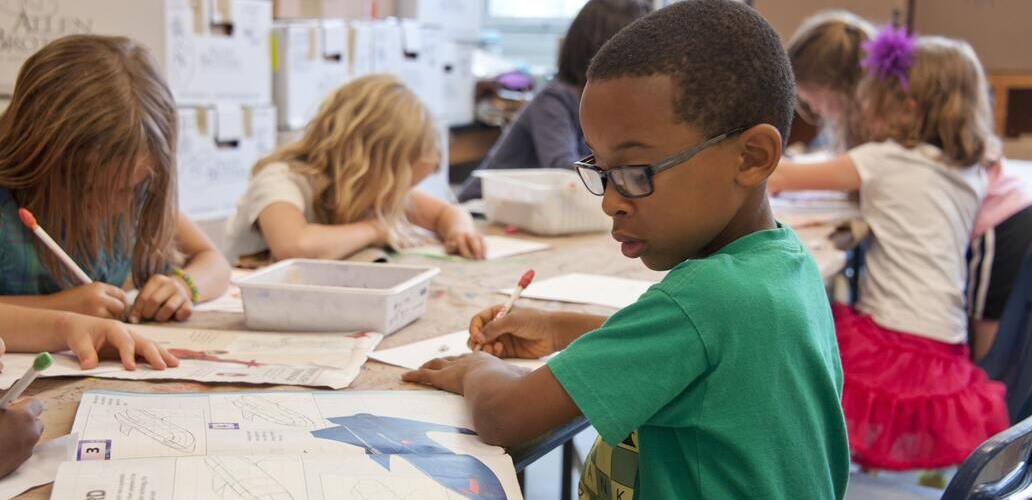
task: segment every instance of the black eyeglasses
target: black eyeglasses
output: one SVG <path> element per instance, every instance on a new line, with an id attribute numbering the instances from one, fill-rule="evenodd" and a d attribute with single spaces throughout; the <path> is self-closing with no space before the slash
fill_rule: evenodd
<path id="1" fill-rule="evenodd" d="M 595 195 L 600 196 L 604 195 L 608 181 L 612 180 L 615 188 L 620 195 L 626 198 L 639 198 L 651 195 L 654 191 L 653 177 L 659 173 L 686 162 L 703 150 L 737 134 L 744 132 L 749 127 L 741 127 L 716 136 L 696 146 L 655 164 L 649 165 L 635 165 L 619 166 L 603 170 L 596 166 L 593 154 L 573 164 L 588 191 Z"/>

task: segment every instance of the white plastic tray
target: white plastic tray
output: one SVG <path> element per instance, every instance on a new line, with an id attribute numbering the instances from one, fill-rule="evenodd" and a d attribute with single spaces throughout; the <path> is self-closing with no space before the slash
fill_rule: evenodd
<path id="1" fill-rule="evenodd" d="M 366 331 L 390 334 L 421 317 L 425 312 L 430 282 L 439 272 L 438 268 L 400 265 L 301 259 L 292 259 L 280 262 L 235 282 L 240 287 L 247 327 L 252 329 L 286 331 Z"/>
<path id="2" fill-rule="evenodd" d="M 531 169 L 476 170 L 473 174 L 482 178 L 483 197 L 485 206 L 485 214 L 488 220 L 502 224 L 513 225 L 534 233 L 544 235 L 557 235 L 605 231 L 611 227 L 611 220 L 601 209 L 601 198 L 588 192 L 575 171 L 562 169 L 535 168 Z"/>

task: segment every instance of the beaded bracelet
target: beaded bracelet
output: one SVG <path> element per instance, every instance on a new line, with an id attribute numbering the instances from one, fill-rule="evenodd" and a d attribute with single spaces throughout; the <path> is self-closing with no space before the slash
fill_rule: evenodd
<path id="1" fill-rule="evenodd" d="M 199 301 L 200 297 L 199 289 L 191 276 L 182 269 L 180 268 L 174 268 L 170 271 L 172 276 L 180 278 L 189 288 L 191 302 L 195 303 Z"/>

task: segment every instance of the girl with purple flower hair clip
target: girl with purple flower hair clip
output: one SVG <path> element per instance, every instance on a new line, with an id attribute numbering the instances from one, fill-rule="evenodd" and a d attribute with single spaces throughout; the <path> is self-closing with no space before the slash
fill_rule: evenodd
<path id="1" fill-rule="evenodd" d="M 835 303 L 832 307 L 844 375 L 843 404 L 853 461 L 868 469 L 936 469 L 961 463 L 981 442 L 1009 426 L 1003 385 L 992 381 L 970 360 L 967 343 L 968 321 L 965 292 L 967 269 L 965 257 L 979 207 L 986 192 L 985 161 L 997 151 L 984 72 L 972 48 L 965 42 L 937 37 L 912 37 L 901 29 L 886 28 L 864 46 L 867 53 L 862 63 L 866 73 L 856 87 L 863 144 L 828 162 L 804 165 L 783 161 L 768 181 L 768 191 L 817 189 L 859 192 L 860 213 L 872 230 L 858 300 L 854 306 Z"/>

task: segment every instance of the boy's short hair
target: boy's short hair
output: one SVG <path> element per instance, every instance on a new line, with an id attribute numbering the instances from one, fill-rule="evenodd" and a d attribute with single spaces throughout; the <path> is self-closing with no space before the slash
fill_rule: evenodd
<path id="1" fill-rule="evenodd" d="M 608 41 L 594 58 L 588 72 L 588 81 L 667 74 L 673 79 L 677 93 L 672 104 L 679 120 L 712 136 L 740 127 L 766 123 L 775 126 L 786 141 L 794 113 L 794 79 L 789 61 L 777 34 L 765 20 L 750 7 L 732 0 L 683 0 L 637 20 Z"/>

